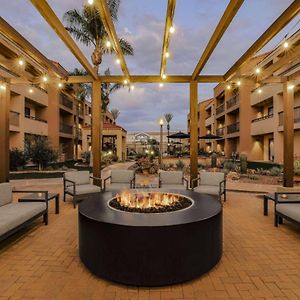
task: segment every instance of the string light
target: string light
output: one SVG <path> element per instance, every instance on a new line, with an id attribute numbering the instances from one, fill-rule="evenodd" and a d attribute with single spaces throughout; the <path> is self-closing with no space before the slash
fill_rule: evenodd
<path id="1" fill-rule="evenodd" d="M 135 86 L 134 88 L 134 85 L 131 85 L 130 88 L 130 90 L 134 90 Z"/>
<path id="2" fill-rule="evenodd" d="M 261 72 L 260 68 L 256 68 L 255 70 L 256 74 L 259 74 Z"/>
<path id="3" fill-rule="evenodd" d="M 6 85 L 4 84 L 0 84 L 0 89 L 4 91 L 6 90 Z"/>
<path id="4" fill-rule="evenodd" d="M 261 94 L 262 93 L 262 89 L 260 89 L 262 88 L 258 89 L 258 93 Z"/>
<path id="5" fill-rule="evenodd" d="M 64 87 L 63 86 L 63 85 L 60 81 L 58 84 L 59 89 L 60 88 Z"/>
<path id="6" fill-rule="evenodd" d="M 116 63 L 119 64 L 120 64 L 121 60 L 120 62 L 120 59 L 116 59 Z"/>
<path id="7" fill-rule="evenodd" d="M 91 5 L 93 5 L 94 1 L 95 0 L 88 0 L 88 4 Z"/>
<path id="8" fill-rule="evenodd" d="M 126 86 L 128 84 L 128 80 L 125 79 L 123 82 Z"/>
<path id="9" fill-rule="evenodd" d="M 166 59 L 167 58 L 170 56 L 169 52 L 166 52 L 165 55 Z"/>
<path id="10" fill-rule="evenodd" d="M 284 42 L 283 46 L 285 46 L 283 47 L 287 49 L 289 47 L 289 43 L 286 41 L 287 42 Z"/>
<path id="11" fill-rule="evenodd" d="M 106 47 L 109 48 L 111 47 L 111 42 L 109 41 L 106 42 Z"/>
<path id="12" fill-rule="evenodd" d="M 162 74 L 162 79 L 166 80 L 165 79 L 167 78 L 166 74 Z"/>
<path id="13" fill-rule="evenodd" d="M 292 84 L 288 86 L 289 91 L 290 90 L 293 90 L 294 89 L 294 85 Z"/>
<path id="14" fill-rule="evenodd" d="M 31 87 L 29 90 L 30 95 L 31 94 L 33 93 L 33 89 Z"/>
<path id="15" fill-rule="evenodd" d="M 227 90 L 230 90 L 232 88 L 230 87 L 232 86 L 228 85 L 226 86 Z"/>
<path id="16" fill-rule="evenodd" d="M 47 82 L 48 81 L 48 77 L 46 75 L 42 77 L 43 82 Z"/>
<path id="17" fill-rule="evenodd" d="M 161 83 L 160 82 L 159 87 L 163 87 L 164 85 L 165 84 Z"/>
<path id="18" fill-rule="evenodd" d="M 241 81 L 239 81 L 241 80 L 237 81 L 237 85 L 240 86 L 241 85 Z"/>
<path id="19" fill-rule="evenodd" d="M 169 33 L 174 33 L 175 31 L 175 30 L 174 26 L 171 26 L 169 30 L 171 32 Z"/>

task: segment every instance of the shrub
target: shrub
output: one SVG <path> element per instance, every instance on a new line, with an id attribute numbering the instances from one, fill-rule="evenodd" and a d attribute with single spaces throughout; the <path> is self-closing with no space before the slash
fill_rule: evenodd
<path id="1" fill-rule="evenodd" d="M 20 149 L 15 148 L 11 150 L 10 151 L 10 170 L 16 171 L 19 167 L 23 167 L 26 163 L 25 154 L 24 156 L 24 151 L 20 150 Z"/>
<path id="2" fill-rule="evenodd" d="M 296 175 L 300 175 L 300 161 L 296 160 L 295 162 L 294 160 L 294 174 Z"/>
<path id="3" fill-rule="evenodd" d="M 257 175 L 251 174 L 247 176 L 249 177 L 248 178 L 251 180 L 258 180 L 259 178 Z"/>
<path id="4" fill-rule="evenodd" d="M 177 170 L 183 170 L 183 169 L 185 166 L 184 162 L 180 160 L 179 159 L 176 163 L 176 166 Z"/>
<path id="5" fill-rule="evenodd" d="M 276 167 L 272 167 L 269 171 L 270 176 L 279 176 L 282 172 L 282 168 Z"/>
<path id="6" fill-rule="evenodd" d="M 225 160 L 224 163 L 224 169 L 230 171 L 235 170 L 236 168 L 236 164 L 231 160 Z"/>

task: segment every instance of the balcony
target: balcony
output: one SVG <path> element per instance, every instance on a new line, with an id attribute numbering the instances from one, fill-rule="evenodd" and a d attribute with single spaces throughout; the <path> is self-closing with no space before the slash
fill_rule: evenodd
<path id="1" fill-rule="evenodd" d="M 43 119 L 36 116 L 25 115 L 25 119 L 26 118 L 40 122 L 45 123 L 47 123 L 47 121 Z"/>
<path id="2" fill-rule="evenodd" d="M 294 108 L 294 127 L 295 129 L 299 129 L 300 127 L 300 106 Z M 279 129 L 277 130 L 281 131 L 283 130 L 284 120 L 284 114 L 285 113 L 281 112 L 278 114 L 279 118 Z"/>
<path id="3" fill-rule="evenodd" d="M 234 133 L 239 132 L 240 128 L 240 123 L 238 122 L 231 124 L 227 126 L 227 134 L 231 134 Z"/>
<path id="4" fill-rule="evenodd" d="M 9 125 L 19 127 L 20 119 L 20 114 L 19 112 L 11 111 L 10 112 L 9 121 Z"/>
<path id="5" fill-rule="evenodd" d="M 219 136 L 224 136 L 225 134 L 225 126 L 217 129 L 216 130 L 216 135 Z"/>
<path id="6" fill-rule="evenodd" d="M 275 128 L 274 120 L 273 118 L 273 114 L 269 114 L 271 115 L 268 115 L 252 120 L 251 129 L 251 135 L 259 135 L 268 134 L 274 132 Z"/>
<path id="7" fill-rule="evenodd" d="M 72 135 L 73 135 L 73 127 L 74 126 L 70 125 L 64 123 L 60 123 L 60 132 L 65 134 Z"/>
<path id="8" fill-rule="evenodd" d="M 84 112 L 83 113 L 83 108 L 81 106 L 77 106 L 78 114 L 79 116 L 83 118 Z"/>
<path id="9" fill-rule="evenodd" d="M 226 106 L 227 104 L 227 109 L 229 109 L 235 106 L 239 103 L 239 95 L 237 95 L 239 94 L 235 95 L 228 100 L 227 99 Z"/>
<path id="10" fill-rule="evenodd" d="M 25 133 L 32 134 L 42 135 L 47 136 L 48 134 L 48 126 L 47 121 L 39 117 L 35 116 L 33 116 L 25 115 L 25 117 L 23 127 Z"/>
<path id="11" fill-rule="evenodd" d="M 78 140 L 82 140 L 82 129 L 80 128 L 75 128 L 74 133 L 75 131 L 75 138 L 78 138 Z"/>
<path id="12" fill-rule="evenodd" d="M 69 99 L 68 98 L 66 95 L 62 94 L 60 97 L 60 104 L 65 107 L 71 110 L 73 110 L 73 101 L 72 101 Z"/>
<path id="13" fill-rule="evenodd" d="M 217 107 L 216 110 L 216 115 L 222 114 L 225 110 L 225 103 L 223 103 Z"/>

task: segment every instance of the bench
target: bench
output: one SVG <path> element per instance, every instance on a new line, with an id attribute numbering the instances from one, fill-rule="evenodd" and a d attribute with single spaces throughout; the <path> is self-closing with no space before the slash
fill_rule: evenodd
<path id="1" fill-rule="evenodd" d="M 0 183 L 0 241 L 2 241 L 22 228 L 26 227 L 26 226 L 38 217 L 43 216 L 43 220 L 46 226 L 48 223 L 48 191 L 29 191 L 13 190 L 9 183 Z M 41 202 L 13 202 L 13 193 L 45 193 L 45 201 Z"/>

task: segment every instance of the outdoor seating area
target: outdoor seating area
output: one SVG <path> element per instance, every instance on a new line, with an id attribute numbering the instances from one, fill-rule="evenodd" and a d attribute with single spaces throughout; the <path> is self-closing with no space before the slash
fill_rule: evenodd
<path id="1" fill-rule="evenodd" d="M 300 13 L 300 0 L 262 1 L 231 0 L 225 1 L 204 1 L 74 0 L 62 1 L 32 0 L 22 4 L 22 15 L 13 1 L 2 3 L 0 21 L 0 300 L 34 299 L 81 300 L 165 300 L 240 299 L 300 299 Z"/>

